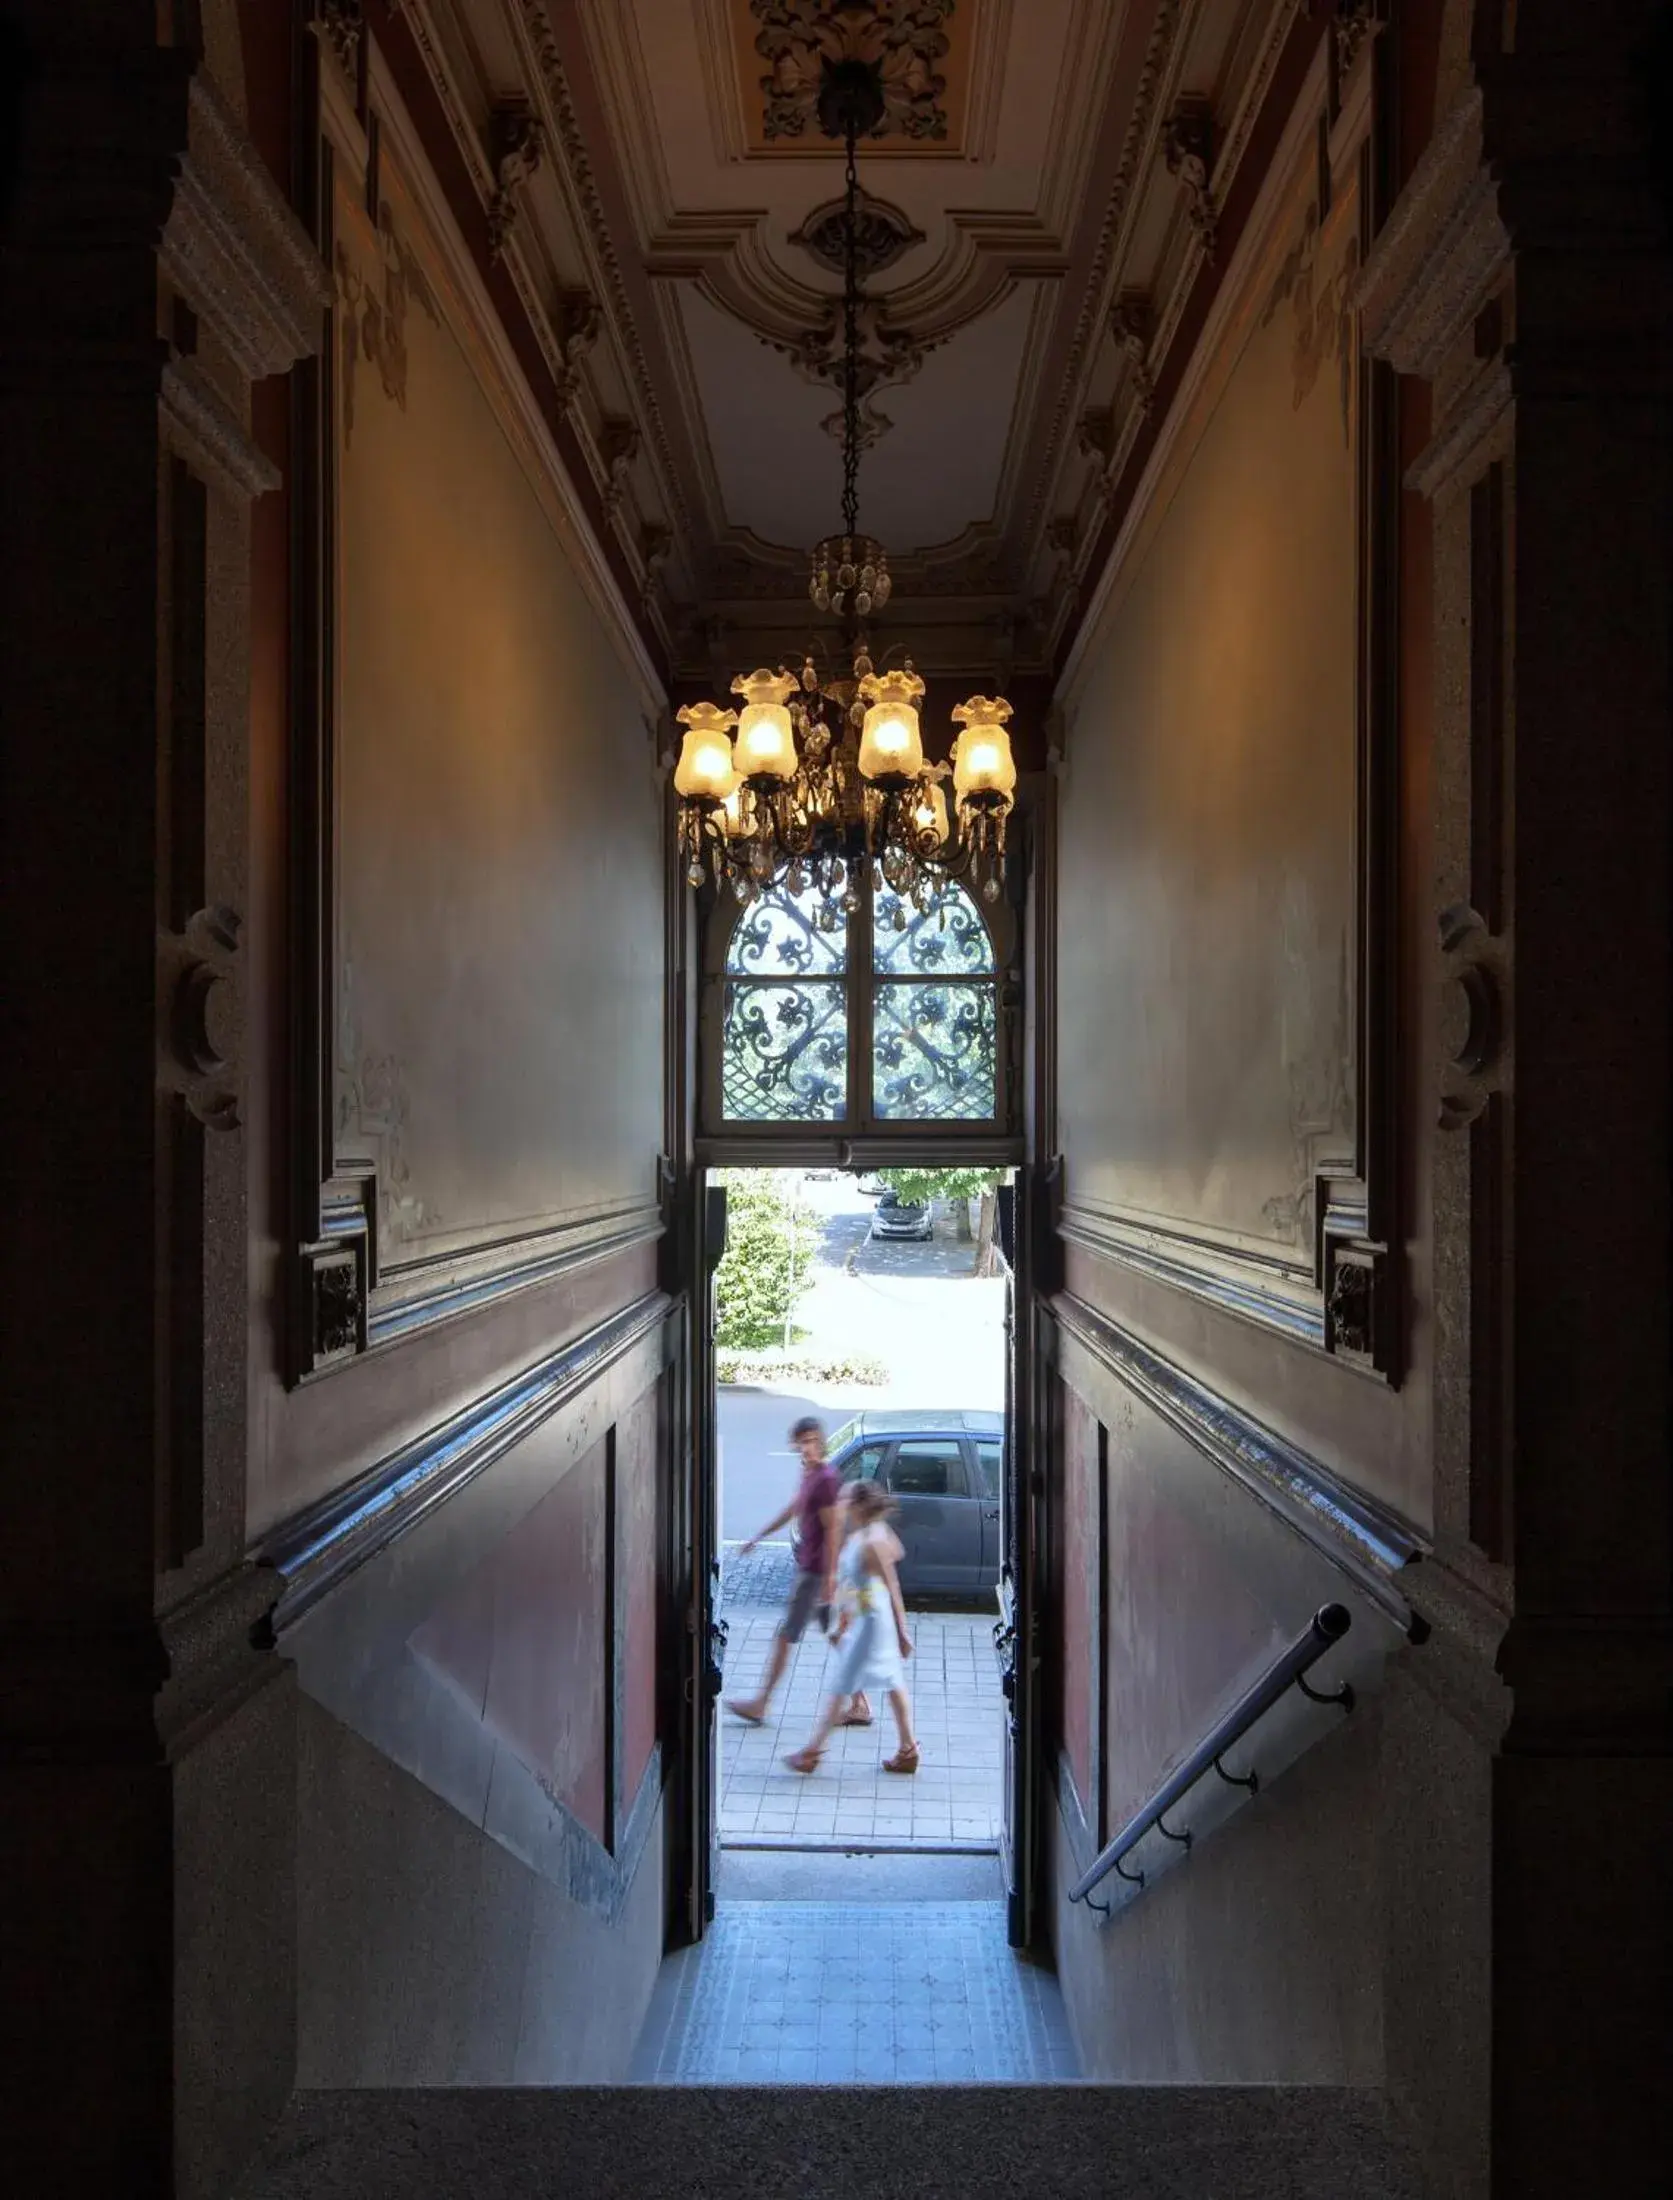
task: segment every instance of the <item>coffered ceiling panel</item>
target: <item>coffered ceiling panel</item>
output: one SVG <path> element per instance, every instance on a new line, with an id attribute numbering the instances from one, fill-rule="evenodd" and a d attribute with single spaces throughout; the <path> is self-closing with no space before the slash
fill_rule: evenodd
<path id="1" fill-rule="evenodd" d="M 994 517 L 1015 392 L 1040 285 L 1023 285 L 925 359 L 910 379 L 880 391 L 865 408 L 882 429 L 861 462 L 863 522 L 898 556 L 949 543 Z M 693 287 L 680 298 L 682 326 L 719 492 L 724 537 L 734 541 L 740 529 L 763 543 L 803 547 L 840 524 L 841 448 L 831 424 L 840 424 L 840 393 L 768 352 L 750 329 Z"/>
<path id="2" fill-rule="evenodd" d="M 814 111 L 825 58 L 870 56 L 882 71 L 885 117 L 860 149 L 862 265 L 860 522 L 887 545 L 896 582 L 887 623 L 934 629 L 945 652 L 984 650 L 996 621 L 1023 663 L 1046 664 L 1064 633 L 1132 467 L 1142 463 L 1225 257 L 1222 221 L 1250 203 L 1274 114 L 1331 42 L 1335 85 L 1380 18 L 1379 0 L 458 0 L 400 0 L 383 11 L 421 56 L 483 205 L 495 247 L 587 454 L 613 535 L 677 666 L 704 660 L 716 619 L 782 621 L 805 595 L 808 548 L 838 523 L 843 160 Z"/>

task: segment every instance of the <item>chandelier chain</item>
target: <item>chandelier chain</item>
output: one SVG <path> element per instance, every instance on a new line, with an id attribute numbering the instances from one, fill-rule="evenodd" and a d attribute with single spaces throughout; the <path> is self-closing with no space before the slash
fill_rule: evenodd
<path id="1" fill-rule="evenodd" d="M 842 512 L 845 534 L 851 538 L 857 533 L 857 478 L 859 455 L 858 384 L 858 202 L 857 129 L 851 116 L 845 132 L 844 307 L 844 399 Z"/>

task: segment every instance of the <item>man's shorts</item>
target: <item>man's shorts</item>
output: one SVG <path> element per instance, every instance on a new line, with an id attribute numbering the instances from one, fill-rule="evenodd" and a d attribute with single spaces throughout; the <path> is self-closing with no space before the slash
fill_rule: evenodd
<path id="1" fill-rule="evenodd" d="M 795 1584 L 778 1631 L 782 1639 L 792 1644 L 797 1643 L 818 1603 L 821 1577 L 811 1570 L 798 1570 Z"/>

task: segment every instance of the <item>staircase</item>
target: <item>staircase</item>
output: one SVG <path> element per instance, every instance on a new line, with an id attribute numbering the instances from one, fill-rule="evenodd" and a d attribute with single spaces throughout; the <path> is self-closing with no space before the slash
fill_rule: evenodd
<path id="1" fill-rule="evenodd" d="M 1331 2087 L 710 2087 L 299 2093 L 270 2147 L 238 2188 L 237 2200 L 709 2200 L 1028 2200 L 1036 2194 L 1055 2200 L 1423 2200 L 1424 2188 L 1386 2128 L 1375 2094 Z"/>

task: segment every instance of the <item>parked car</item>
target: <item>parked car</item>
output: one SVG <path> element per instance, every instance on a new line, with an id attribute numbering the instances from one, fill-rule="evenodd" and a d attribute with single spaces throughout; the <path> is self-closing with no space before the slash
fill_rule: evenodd
<path id="1" fill-rule="evenodd" d="M 874 1174 L 860 1174 L 857 1179 L 857 1189 L 862 1195 L 875 1198 L 884 1193 L 888 1189 L 883 1180 Z"/>
<path id="2" fill-rule="evenodd" d="M 929 1205 L 924 1202 L 905 1202 L 893 1190 L 883 1192 L 874 1211 L 869 1234 L 876 1239 L 927 1241 L 933 1238 L 933 1222 Z"/>
<path id="3" fill-rule="evenodd" d="M 860 1413 L 832 1434 L 829 1455 L 843 1480 L 875 1480 L 889 1490 L 897 1506 L 893 1523 L 905 1550 L 900 1569 L 902 1593 L 989 1599 L 998 1583 L 1003 1556 L 1001 1486 L 1004 1440 L 1004 1415 L 985 1411 L 870 1410 Z"/>

